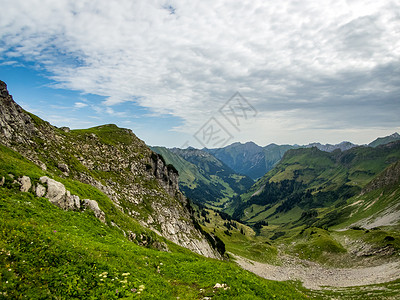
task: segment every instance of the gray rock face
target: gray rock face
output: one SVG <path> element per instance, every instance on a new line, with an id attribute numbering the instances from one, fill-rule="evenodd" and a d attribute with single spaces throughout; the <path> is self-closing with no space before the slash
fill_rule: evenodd
<path id="1" fill-rule="evenodd" d="M 152 173 L 163 188 L 167 191 L 170 196 L 174 197 L 179 189 L 178 184 L 179 186 L 179 176 L 177 172 L 173 169 L 168 167 L 162 159 L 160 155 L 156 153 L 153 153 L 149 162 L 152 168 L 151 171 Z"/>
<path id="2" fill-rule="evenodd" d="M 215 250 L 211 248 L 206 240 L 199 238 L 197 230 L 191 225 L 190 217 L 191 218 L 189 213 L 183 211 L 175 210 L 165 207 L 158 203 L 153 203 L 152 208 L 160 213 L 152 217 L 157 218 L 157 223 L 161 224 L 161 231 L 166 238 L 197 253 L 208 257 L 221 258 L 220 254 Z"/>
<path id="3" fill-rule="evenodd" d="M 8 93 L 7 86 L 4 82 L 0 81 L 0 135 L 3 135 L 5 137 L 4 141 L 7 145 L 10 140 L 17 143 L 29 143 L 29 140 L 24 139 L 24 136 L 34 135 L 37 131 L 29 115 L 24 113 L 21 107 L 14 102 L 12 98 Z"/>
<path id="4" fill-rule="evenodd" d="M 71 195 L 70 191 L 67 190 L 66 192 L 65 199 L 65 204 L 66 208 L 65 209 L 69 210 L 73 210 L 78 209 L 81 207 L 80 203 L 80 199 L 79 197 L 75 195 Z"/>
<path id="5" fill-rule="evenodd" d="M 22 192 L 28 192 L 31 188 L 32 185 L 31 182 L 30 178 L 26 176 L 22 176 L 22 177 L 18 179 L 18 181 L 21 185 L 20 190 Z"/>

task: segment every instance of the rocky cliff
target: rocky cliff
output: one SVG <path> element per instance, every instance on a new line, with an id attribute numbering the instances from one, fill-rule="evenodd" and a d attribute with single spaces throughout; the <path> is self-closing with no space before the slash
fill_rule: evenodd
<path id="1" fill-rule="evenodd" d="M 369 183 L 366 186 L 362 191 L 363 192 L 360 193 L 365 194 L 374 190 L 388 186 L 391 186 L 399 183 L 400 179 L 400 161 L 397 161 L 388 167 Z"/>
<path id="2" fill-rule="evenodd" d="M 66 128 L 57 128 L 35 116 L 25 111 L 16 103 L 9 94 L 5 83 L 0 80 L 0 143 L 18 152 L 51 174 L 61 177 L 73 179 L 94 186 L 109 197 L 117 208 L 138 221 L 142 224 L 168 239 L 197 253 L 210 257 L 219 258 L 220 256 L 210 245 L 201 233 L 195 228 L 190 211 L 187 207 L 187 200 L 180 192 L 178 188 L 178 173 L 172 166 L 167 166 L 161 156 L 153 152 L 128 129 L 121 129 L 114 125 L 106 125 L 84 130 L 70 130 Z M 115 226 L 119 226 L 108 220 L 105 215 L 105 222 Z"/>

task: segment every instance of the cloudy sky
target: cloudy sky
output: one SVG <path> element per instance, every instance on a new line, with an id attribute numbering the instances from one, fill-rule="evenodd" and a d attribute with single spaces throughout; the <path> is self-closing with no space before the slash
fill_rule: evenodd
<path id="1" fill-rule="evenodd" d="M 6 82 L 15 100 L 25 108 L 56 125 L 83 128 L 109 123 L 130 128 L 149 145 L 215 147 L 236 141 L 253 141 L 261 145 L 272 143 L 306 144 L 312 142 L 335 143 L 345 140 L 366 144 L 378 136 L 384 136 L 400 130 L 400 1 L 336 0 L 269 1 L 249 0 L 158 1 L 106 0 L 0 0 L 2 15 L 0 19 L 0 79 Z"/>

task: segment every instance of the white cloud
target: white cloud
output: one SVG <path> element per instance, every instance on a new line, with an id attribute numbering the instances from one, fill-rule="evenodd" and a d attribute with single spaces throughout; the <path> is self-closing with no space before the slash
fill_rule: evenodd
<path id="1" fill-rule="evenodd" d="M 74 105 L 74 107 L 80 109 L 78 108 L 83 108 L 88 106 L 88 104 L 81 102 L 76 102 Z"/>
<path id="2" fill-rule="evenodd" d="M 275 113 L 285 115 L 285 111 L 298 111 L 296 116 L 291 115 L 291 128 L 298 128 L 305 135 L 313 131 L 311 126 L 304 128 L 303 118 L 313 115 L 314 127 L 336 122 L 341 118 L 348 127 L 361 128 L 388 126 L 384 112 L 390 113 L 400 102 L 392 97 L 399 94 L 399 77 L 400 41 L 398 34 L 400 27 L 400 3 L 392 1 L 314 1 L 274 1 L 251 0 L 241 2 L 208 0 L 202 1 L 114 1 L 110 0 L 84 1 L 18 0 L 10 1 L 0 0 L 0 5 L 8 9 L 0 20 L 1 57 L 32 59 L 40 63 L 62 87 L 107 97 L 105 113 L 123 116 L 110 106 L 131 100 L 157 114 L 167 114 L 184 119 L 184 125 L 176 129 L 192 134 L 238 90 L 263 114 Z M 250 130 L 246 132 L 248 139 L 260 139 L 263 133 L 268 139 L 268 131 Z M 366 119 L 352 118 L 348 111 L 355 112 L 362 101 Z M 380 110 L 384 116 L 373 118 L 378 101 L 382 101 Z M 276 129 L 284 135 L 286 127 L 276 125 Z M 79 108 L 86 103 L 76 102 L 75 107 Z M 400 121 L 395 115 L 392 123 Z"/>

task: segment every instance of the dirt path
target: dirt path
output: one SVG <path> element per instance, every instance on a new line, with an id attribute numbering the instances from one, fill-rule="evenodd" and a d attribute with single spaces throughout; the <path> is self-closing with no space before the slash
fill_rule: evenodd
<path id="1" fill-rule="evenodd" d="M 346 287 L 366 285 L 382 283 L 394 280 L 400 278 L 400 262 L 395 262 L 387 263 L 379 266 L 358 268 L 328 268 L 312 262 L 289 257 L 285 257 L 282 266 L 278 266 L 252 261 L 248 259 L 233 255 L 237 262 L 242 268 L 252 272 L 266 279 L 281 281 L 290 280 L 300 280 L 306 288 L 313 289 L 320 289 L 325 286 L 336 287 Z"/>

